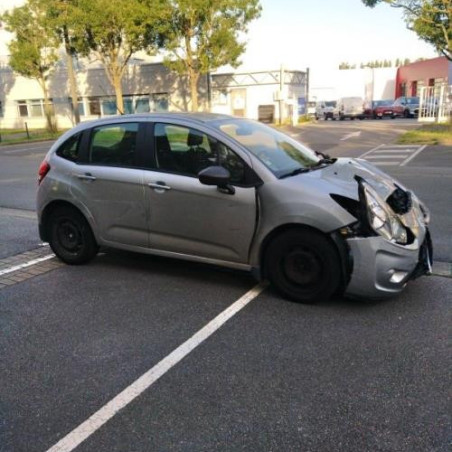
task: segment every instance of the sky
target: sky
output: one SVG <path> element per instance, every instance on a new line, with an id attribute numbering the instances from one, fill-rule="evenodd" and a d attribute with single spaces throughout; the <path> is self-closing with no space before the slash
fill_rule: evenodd
<path id="1" fill-rule="evenodd" d="M 261 0 L 262 16 L 249 26 L 249 32 L 246 37 L 247 47 L 246 53 L 242 56 L 242 70 L 274 70 L 282 65 L 289 70 L 303 70 L 308 67 L 312 70 L 336 69 L 340 62 L 360 63 L 380 59 L 410 58 L 412 60 L 422 57 L 427 58 L 438 56 L 431 46 L 417 39 L 416 34 L 406 29 L 401 10 L 382 4 L 372 9 L 364 6 L 360 0 Z M 0 13 L 13 6 L 23 3 L 23 0 L 0 0 Z M 0 56 L 7 54 L 6 40 L 9 34 L 0 29 Z"/>

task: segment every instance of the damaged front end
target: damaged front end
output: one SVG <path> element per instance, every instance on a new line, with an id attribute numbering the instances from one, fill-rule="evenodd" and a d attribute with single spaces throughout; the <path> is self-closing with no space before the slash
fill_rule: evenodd
<path id="1" fill-rule="evenodd" d="M 429 213 L 414 194 L 398 185 L 386 175 L 365 177 L 355 173 L 354 179 L 358 186 L 358 200 L 345 196 L 333 194 L 330 197 L 358 220 L 339 231 L 346 241 L 353 261 L 353 267 L 345 293 L 351 296 L 375 299 L 382 298 L 401 292 L 409 280 L 431 273 L 432 257 L 432 243 L 428 229 Z"/>

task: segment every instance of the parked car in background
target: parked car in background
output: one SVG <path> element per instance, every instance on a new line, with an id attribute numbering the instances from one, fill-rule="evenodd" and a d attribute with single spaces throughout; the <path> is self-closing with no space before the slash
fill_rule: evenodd
<path id="1" fill-rule="evenodd" d="M 393 119 L 395 118 L 393 108 L 394 100 L 390 99 L 384 100 L 378 100 L 372 102 L 372 107 L 371 116 L 375 119 L 381 119 L 385 117 L 389 117 Z"/>
<path id="2" fill-rule="evenodd" d="M 346 158 L 333 159 L 312 150 L 279 131 L 255 121 L 216 114 L 155 114 L 114 116 L 82 123 L 63 135 L 53 144 L 39 168 L 37 202 L 40 235 L 61 260 L 69 264 L 82 264 L 94 258 L 101 246 L 213 264 L 231 268 L 252 271 L 259 278 L 267 279 L 286 297 L 297 302 L 312 303 L 341 293 L 367 299 L 387 297 L 401 292 L 409 281 L 430 271 L 432 250 L 428 229 L 429 211 L 412 192 L 365 160 Z"/>
<path id="3" fill-rule="evenodd" d="M 393 115 L 396 117 L 403 117 L 407 118 L 412 117 L 417 117 L 419 113 L 419 107 L 420 101 L 419 97 L 407 97 L 403 96 L 396 99 L 393 104 L 392 109 L 393 107 Z"/>
<path id="4" fill-rule="evenodd" d="M 321 102 L 317 102 L 316 109 L 316 116 L 315 114 L 316 119 L 333 119 L 333 115 L 334 109 L 336 106 L 336 101 L 319 101 Z"/>
<path id="5" fill-rule="evenodd" d="M 361 120 L 365 118 L 365 104 L 363 98 L 359 97 L 344 97 L 337 100 L 336 106 L 333 111 L 333 119 L 343 120 L 347 118 L 353 120 L 356 118 Z"/>

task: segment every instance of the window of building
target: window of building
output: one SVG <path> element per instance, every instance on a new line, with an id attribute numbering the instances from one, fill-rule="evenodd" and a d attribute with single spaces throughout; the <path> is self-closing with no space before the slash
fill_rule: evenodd
<path id="1" fill-rule="evenodd" d="M 32 117 L 39 117 L 43 116 L 43 108 L 42 103 L 40 99 L 32 99 L 29 103 L 29 115 Z"/>
<path id="2" fill-rule="evenodd" d="M 100 98 L 98 97 L 88 97 L 88 107 L 89 115 L 95 115 L 99 116 L 101 115 Z"/>
<path id="3" fill-rule="evenodd" d="M 22 117 L 28 117 L 28 108 L 27 103 L 25 100 L 21 100 L 16 103 L 18 103 L 19 115 Z"/>
<path id="4" fill-rule="evenodd" d="M 135 98 L 135 112 L 138 113 L 146 113 L 150 112 L 150 107 L 149 96 L 140 96 Z"/>
<path id="5" fill-rule="evenodd" d="M 89 154 L 89 159 L 90 163 L 117 166 L 134 166 L 136 143 L 139 125 L 138 123 L 121 123 L 119 124 L 113 124 L 97 127 L 93 129 Z"/>
<path id="6" fill-rule="evenodd" d="M 134 107 L 133 96 L 124 96 L 123 98 L 124 110 L 124 114 L 130 114 L 134 113 Z"/>
<path id="7" fill-rule="evenodd" d="M 78 99 L 77 109 L 78 107 L 78 112 L 80 116 L 84 116 L 85 114 L 85 110 L 84 99 L 80 97 Z M 67 100 L 70 106 L 72 112 L 72 98 L 68 96 Z"/>
<path id="8" fill-rule="evenodd" d="M 0 101 L 0 117 L 3 117 L 4 115 L 3 107 L 3 103 L 4 102 Z"/>
<path id="9" fill-rule="evenodd" d="M 102 110 L 102 114 L 107 116 L 110 115 L 116 115 L 117 113 L 117 109 L 116 100 L 111 98 L 106 98 L 108 99 L 102 99 L 102 103 L 101 106 Z"/>
<path id="10" fill-rule="evenodd" d="M 151 95 L 152 101 L 152 107 L 153 105 L 152 111 L 157 112 L 167 112 L 169 108 L 169 98 L 167 93 L 156 93 Z"/>
<path id="11" fill-rule="evenodd" d="M 30 100 L 21 100 L 17 101 L 18 108 L 20 117 L 40 117 L 44 116 L 45 110 L 44 108 L 45 104 L 43 99 L 32 99 Z M 53 99 L 49 99 L 49 105 L 50 113 L 53 114 L 54 110 Z"/>

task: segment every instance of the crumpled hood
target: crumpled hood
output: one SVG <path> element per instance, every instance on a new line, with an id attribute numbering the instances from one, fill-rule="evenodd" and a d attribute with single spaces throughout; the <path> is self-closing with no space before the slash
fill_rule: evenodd
<path id="1" fill-rule="evenodd" d="M 322 170 L 322 178 L 326 178 L 334 184 L 339 185 L 343 182 L 354 185 L 357 189 L 353 191 L 353 196 L 349 196 L 357 200 L 359 199 L 358 188 L 358 180 L 361 179 L 374 189 L 381 198 L 389 204 L 396 216 L 400 219 L 403 224 L 411 230 L 416 237 L 423 237 L 425 230 L 425 218 L 427 210 L 420 202 L 414 193 L 408 190 L 396 180 L 365 160 L 360 159 L 340 158 L 333 164 Z M 401 196 L 394 196 L 401 194 Z"/>
<path id="2" fill-rule="evenodd" d="M 407 190 L 403 185 L 365 160 L 348 158 L 339 158 L 335 163 L 322 170 L 322 178 L 328 178 L 332 183 L 339 182 L 348 182 L 356 184 L 356 191 L 353 198 L 358 199 L 357 183 L 355 177 L 358 176 L 366 181 L 385 201 L 398 187 L 404 190 Z"/>

